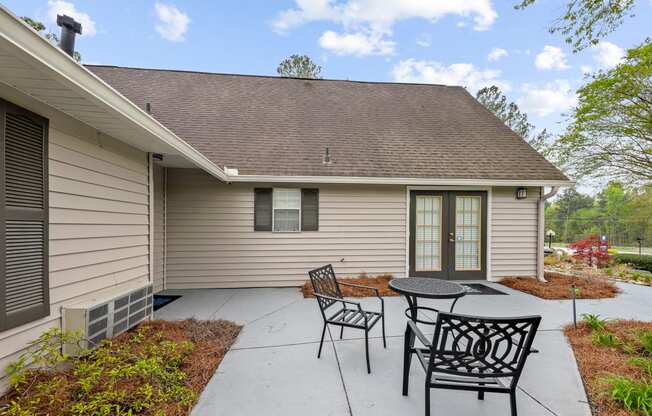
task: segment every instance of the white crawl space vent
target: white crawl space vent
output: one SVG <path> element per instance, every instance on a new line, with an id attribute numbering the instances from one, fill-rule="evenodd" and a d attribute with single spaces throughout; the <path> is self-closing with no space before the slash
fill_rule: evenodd
<path id="1" fill-rule="evenodd" d="M 100 300 L 89 301 L 63 308 L 63 331 L 77 331 L 81 329 L 84 335 L 85 341 L 82 347 L 91 348 L 95 346 L 104 339 L 116 336 L 142 322 L 152 318 L 153 310 L 153 284 L 148 285 L 113 296 L 106 297 Z M 76 346 L 64 345 L 64 352 L 68 354 L 75 354 Z"/>

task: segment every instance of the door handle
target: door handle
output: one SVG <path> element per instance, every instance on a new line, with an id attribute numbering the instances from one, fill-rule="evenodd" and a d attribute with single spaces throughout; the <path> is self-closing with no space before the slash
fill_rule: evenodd
<path id="1" fill-rule="evenodd" d="M 455 237 L 454 233 L 450 232 L 452 233 L 449 233 L 449 242 L 451 243 L 455 243 Z"/>

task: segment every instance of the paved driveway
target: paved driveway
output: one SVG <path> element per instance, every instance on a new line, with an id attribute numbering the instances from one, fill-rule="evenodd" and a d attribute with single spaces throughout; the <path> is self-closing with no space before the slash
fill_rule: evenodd
<path id="1" fill-rule="evenodd" d="M 423 415 L 424 374 L 417 360 L 413 360 L 409 397 L 401 396 L 402 338 L 405 327 L 405 300 L 399 297 L 386 298 L 387 349 L 383 349 L 379 325 L 372 331 L 370 343 L 372 375 L 365 373 L 363 332 L 347 329 L 343 340 L 337 339 L 335 327 L 319 361 L 316 356 L 321 329 L 321 318 L 314 299 L 304 299 L 297 288 L 275 289 L 167 290 L 168 294 L 179 294 L 183 297 L 156 312 L 157 319 L 227 319 L 244 324 L 244 329 L 201 396 L 192 415 L 229 415 L 338 416 Z M 465 296 L 456 306 L 456 312 L 494 316 L 506 316 L 539 314 L 544 317 L 534 345 L 541 353 L 530 356 L 521 380 L 517 398 L 520 415 L 548 415 L 571 416 L 590 415 L 583 386 L 570 348 L 560 328 L 573 320 L 570 301 L 546 301 L 497 285 L 493 286 L 509 294 Z M 604 317 L 649 320 L 652 315 L 652 288 L 628 284 L 618 284 L 625 291 L 615 299 L 595 301 L 578 300 L 578 313 L 597 313 Z M 508 395 L 487 394 L 484 401 L 477 401 L 474 393 L 432 390 L 433 415 L 456 416 L 509 415 Z M 447 309 L 448 301 L 430 301 L 421 304 Z M 379 302 L 372 297 L 361 300 L 366 307 L 373 308 Z"/>

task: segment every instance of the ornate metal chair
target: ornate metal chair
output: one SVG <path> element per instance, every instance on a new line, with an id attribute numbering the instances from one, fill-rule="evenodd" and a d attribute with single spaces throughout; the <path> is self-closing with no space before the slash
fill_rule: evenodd
<path id="1" fill-rule="evenodd" d="M 307 272 L 308 274 L 324 321 L 317 358 L 320 358 L 327 325 L 340 326 L 340 339 L 342 339 L 344 327 L 355 328 L 364 330 L 365 336 L 365 349 L 367 370 L 370 374 L 370 367 L 368 334 L 377 322 L 381 321 L 382 329 L 383 345 L 386 349 L 384 314 L 384 302 L 376 288 L 342 282 L 337 280 L 331 264 Z M 339 286 L 346 286 L 373 291 L 380 302 L 381 312 L 364 311 L 360 303 L 344 299 Z M 342 305 L 338 309 L 336 305 Z M 331 309 L 334 305 L 336 309 Z"/>
<path id="2" fill-rule="evenodd" d="M 404 356 L 404 367 L 403 394 L 407 396 L 409 371 L 412 354 L 415 354 L 426 372 L 425 385 L 425 415 L 430 416 L 430 389 L 445 389 L 477 391 L 479 400 L 483 400 L 485 392 L 510 394 L 511 416 L 517 416 L 516 399 L 516 387 L 527 358 L 531 353 L 538 352 L 530 348 L 541 320 L 541 316 L 532 316 L 509 318 L 491 318 L 471 316 L 440 312 L 437 317 L 434 336 L 431 341 L 422 333 L 414 322 L 408 320 Z M 425 347 L 410 347 L 409 336 L 416 336 Z"/>

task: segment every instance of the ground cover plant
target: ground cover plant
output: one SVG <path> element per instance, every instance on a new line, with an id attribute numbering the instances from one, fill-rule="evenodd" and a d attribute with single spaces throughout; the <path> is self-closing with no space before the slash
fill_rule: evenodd
<path id="1" fill-rule="evenodd" d="M 369 276 L 363 273 L 359 277 L 353 278 L 349 277 L 337 278 L 341 282 L 361 285 L 373 287 L 378 289 L 380 296 L 399 296 L 399 294 L 389 288 L 388 284 L 393 278 L 392 274 L 387 274 L 375 276 Z M 353 288 L 341 285 L 342 295 L 346 297 L 363 297 L 374 296 L 374 292 L 369 290 Z M 314 297 L 313 292 L 313 288 L 310 281 L 306 281 L 301 288 L 304 298 L 310 298 Z"/>
<path id="2" fill-rule="evenodd" d="M 626 321 L 606 321 L 595 315 L 585 315 L 583 320 L 575 330 L 572 325 L 566 327 L 564 331 L 573 349 L 586 389 L 591 408 L 594 416 L 614 416 L 637 415 L 648 416 L 652 415 L 652 322 Z"/>
<path id="3" fill-rule="evenodd" d="M 583 260 L 574 258 L 567 255 L 556 254 L 544 257 L 544 264 L 547 272 L 554 272 L 584 277 L 591 277 L 613 279 L 652 285 L 652 272 L 646 270 L 645 262 L 647 261 L 646 257 L 652 257 L 652 256 L 643 256 L 643 260 L 638 264 L 633 261 L 629 261 L 631 257 L 641 259 L 637 256 L 615 254 L 608 263 L 603 264 L 602 267 L 589 266 Z"/>
<path id="4" fill-rule="evenodd" d="M 572 298 L 572 285 L 575 284 L 575 295 L 577 299 L 592 299 L 613 298 L 620 292 L 619 288 L 612 282 L 603 278 L 593 277 L 579 277 L 553 272 L 545 271 L 545 277 L 548 282 L 541 282 L 533 278 L 522 278 L 510 277 L 502 279 L 500 283 L 513 289 L 525 292 L 538 297 L 551 300 Z"/>
<path id="5" fill-rule="evenodd" d="M 226 353 L 237 337 L 241 327 L 231 322 L 221 320 L 213 321 L 186 320 L 182 321 L 150 321 L 113 339 L 105 340 L 94 350 L 83 350 L 78 358 L 61 353 L 61 343 L 74 344 L 79 342 L 79 334 L 64 333 L 58 329 L 50 330 L 32 343 L 31 349 L 9 368 L 11 390 L 0 399 L 0 414 L 9 416 L 64 415 L 68 416 L 85 415 L 111 416 L 124 415 L 188 415 L 199 395 Z"/>

